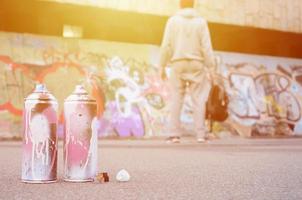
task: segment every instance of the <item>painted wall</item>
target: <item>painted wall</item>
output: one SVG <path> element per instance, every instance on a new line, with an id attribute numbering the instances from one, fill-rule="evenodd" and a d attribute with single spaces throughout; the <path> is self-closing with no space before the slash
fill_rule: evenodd
<path id="1" fill-rule="evenodd" d="M 32 90 L 36 82 L 44 82 L 60 103 L 60 132 L 62 136 L 63 126 L 62 107 L 64 99 L 72 92 L 76 84 L 83 83 L 96 99 L 100 107 L 99 116 L 100 127 L 99 136 L 143 136 L 148 137 L 165 135 L 167 133 L 166 126 L 169 115 L 168 105 L 170 101 L 168 84 L 159 79 L 157 66 L 159 50 L 157 46 L 143 45 L 87 40 L 77 40 L 54 37 L 44 37 L 32 35 L 0 32 L 0 137 L 17 137 L 21 135 L 21 127 L 23 100 Z M 302 102 L 302 60 L 248 55 L 221 52 L 217 52 L 220 61 L 219 72 L 216 76 L 220 83 L 225 86 L 230 99 L 229 112 L 231 117 L 224 123 L 215 123 L 214 132 L 219 136 L 227 134 L 239 134 L 245 136 L 275 134 L 302 134 L 301 108 Z M 190 133 L 192 129 L 192 120 L 190 99 L 186 98 L 182 119 L 185 129 Z"/>
<path id="2" fill-rule="evenodd" d="M 205 18 L 212 22 L 249 26 L 293 32 L 302 32 L 302 5 L 301 0 L 197 0 L 197 8 Z M 85 0 L 55 0 L 55 1 L 103 7 L 123 10 L 132 11 L 162 15 L 171 15 L 175 13 L 178 8 L 178 4 L 179 0 L 110 0 L 112 1 L 104 0 L 93 1 Z"/>

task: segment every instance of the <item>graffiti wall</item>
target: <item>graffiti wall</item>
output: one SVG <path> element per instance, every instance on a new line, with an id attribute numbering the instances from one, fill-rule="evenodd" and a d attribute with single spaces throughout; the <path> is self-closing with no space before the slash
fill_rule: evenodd
<path id="1" fill-rule="evenodd" d="M 221 63 L 218 71 L 217 78 L 222 83 L 228 94 L 230 100 L 229 107 L 230 118 L 226 121 L 241 135 L 251 136 L 256 135 L 298 135 L 302 133 L 301 126 L 301 78 L 302 60 L 257 56 L 245 55 L 226 53 L 219 53 Z"/>
<path id="2" fill-rule="evenodd" d="M 164 136 L 167 132 L 166 126 L 169 116 L 168 106 L 170 99 L 168 83 L 160 80 L 157 64 L 159 48 L 155 46 L 88 40 L 65 39 L 56 37 L 46 37 L 24 34 L 17 34 L 0 32 L 0 137 L 20 137 L 22 132 L 21 119 L 24 98 L 31 92 L 35 84 L 39 82 L 45 83 L 50 91 L 55 95 L 60 104 L 60 122 L 59 135 L 63 134 L 63 122 L 62 107 L 64 99 L 72 92 L 76 84 L 84 84 L 97 101 L 99 108 L 98 112 L 99 136 L 104 137 L 116 136 L 125 137 L 131 136 L 144 137 Z M 247 55 L 221 52 L 217 52 L 220 63 L 214 79 L 226 90 L 230 100 L 229 107 L 230 118 L 225 122 L 214 125 L 214 131 L 218 136 L 221 132 L 246 136 L 261 135 L 297 135 L 302 133 L 301 109 L 302 97 L 302 60 Z M 186 131 L 192 134 L 192 122 L 190 97 L 186 99 L 181 118 Z"/>

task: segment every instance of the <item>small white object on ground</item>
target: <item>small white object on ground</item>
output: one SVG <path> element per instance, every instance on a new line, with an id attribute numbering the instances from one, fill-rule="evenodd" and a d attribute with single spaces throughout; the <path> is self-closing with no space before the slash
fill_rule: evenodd
<path id="1" fill-rule="evenodd" d="M 130 180 L 130 176 L 128 172 L 124 169 L 122 169 L 122 170 L 118 172 L 116 176 L 116 180 L 120 182 L 128 182 Z"/>
<path id="2" fill-rule="evenodd" d="M 206 143 L 207 141 L 203 138 L 198 138 L 197 141 L 199 143 Z"/>

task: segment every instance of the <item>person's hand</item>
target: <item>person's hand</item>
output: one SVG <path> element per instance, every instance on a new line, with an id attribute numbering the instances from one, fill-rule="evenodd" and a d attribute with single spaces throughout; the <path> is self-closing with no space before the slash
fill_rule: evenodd
<path id="1" fill-rule="evenodd" d="M 167 75 L 165 69 L 166 68 L 161 68 L 161 70 L 160 74 L 161 78 L 163 81 L 167 80 Z"/>
<path id="2" fill-rule="evenodd" d="M 206 79 L 207 77 L 208 81 L 212 82 L 210 81 L 213 81 L 213 75 L 211 71 L 212 70 L 207 70 L 206 73 Z"/>

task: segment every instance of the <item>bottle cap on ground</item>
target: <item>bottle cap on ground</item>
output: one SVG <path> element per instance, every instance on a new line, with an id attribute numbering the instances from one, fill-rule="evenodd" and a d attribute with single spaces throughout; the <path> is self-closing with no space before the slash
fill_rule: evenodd
<path id="1" fill-rule="evenodd" d="M 124 169 L 123 169 L 119 171 L 116 176 L 116 180 L 120 182 L 128 182 L 130 179 L 130 174 Z"/>
<path id="2" fill-rule="evenodd" d="M 109 176 L 107 172 L 101 172 L 103 173 L 98 173 L 96 177 L 96 180 L 101 183 L 104 183 L 109 182 Z"/>

